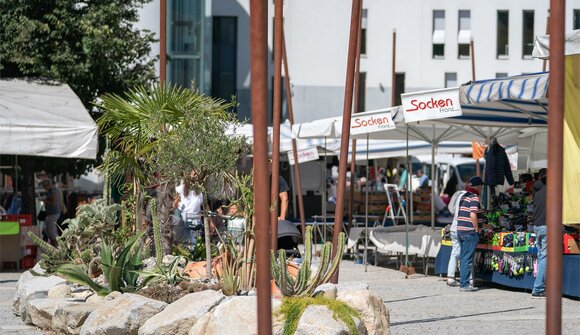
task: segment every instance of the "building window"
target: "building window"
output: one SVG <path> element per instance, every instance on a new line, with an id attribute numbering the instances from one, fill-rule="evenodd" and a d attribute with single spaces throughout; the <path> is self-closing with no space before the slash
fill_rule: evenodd
<path id="1" fill-rule="evenodd" d="M 202 5 L 202 1 L 194 1 L 176 0 L 167 5 L 168 31 L 167 42 L 168 50 L 167 54 L 168 78 L 169 82 L 187 87 L 191 86 L 192 82 L 199 88 L 203 88 L 201 62 L 201 58 L 204 18 Z"/>
<path id="2" fill-rule="evenodd" d="M 362 55 L 366 55 L 367 51 L 367 28 L 368 24 L 367 20 L 368 10 L 363 8 L 362 12 L 361 25 L 361 33 L 360 54 Z"/>
<path id="3" fill-rule="evenodd" d="M 495 78 L 504 78 L 508 76 L 508 73 L 500 72 L 502 73 L 497 73 L 495 74 Z"/>
<path id="4" fill-rule="evenodd" d="M 237 59 L 237 17 L 229 17 L 213 16 L 212 53 L 212 71 L 211 94 L 214 97 L 223 99 L 229 101 L 233 95 L 236 95 L 236 81 Z"/>
<path id="5" fill-rule="evenodd" d="M 395 102 L 394 106 L 398 106 L 402 104 L 401 101 L 401 94 L 405 93 L 405 73 L 396 73 L 395 76 Z"/>
<path id="6" fill-rule="evenodd" d="M 575 30 L 580 29 L 580 9 L 574 9 L 573 12 L 573 30 Z"/>
<path id="7" fill-rule="evenodd" d="M 497 37 L 496 56 L 499 58 L 507 58 L 509 50 L 508 40 L 509 22 L 509 11 L 505 10 L 498 10 L 497 13 Z"/>
<path id="8" fill-rule="evenodd" d="M 453 87 L 457 87 L 458 86 L 457 79 L 457 73 L 445 73 L 445 88 Z"/>
<path id="9" fill-rule="evenodd" d="M 534 10 L 523 10 L 523 29 L 522 42 L 523 58 L 531 58 L 532 53 L 534 45 L 534 37 L 535 39 L 534 30 Z"/>
<path id="10" fill-rule="evenodd" d="M 356 112 L 360 113 L 365 111 L 366 88 L 366 73 L 364 72 L 360 72 L 359 75 L 358 96 L 358 108 Z"/>
<path id="11" fill-rule="evenodd" d="M 433 58 L 439 59 L 444 58 L 445 40 L 445 10 L 433 10 L 433 33 L 432 37 L 433 51 Z"/>
<path id="12" fill-rule="evenodd" d="M 463 59 L 470 57 L 470 49 L 471 33 L 470 14 L 470 10 L 459 10 L 458 15 L 458 58 Z"/>

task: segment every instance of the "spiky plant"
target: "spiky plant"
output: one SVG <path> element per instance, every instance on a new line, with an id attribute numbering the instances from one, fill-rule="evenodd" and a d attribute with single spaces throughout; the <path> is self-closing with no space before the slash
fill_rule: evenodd
<path id="1" fill-rule="evenodd" d="M 164 251 L 163 244 L 161 236 L 161 228 L 159 223 L 159 219 L 157 213 L 157 199 L 151 199 L 151 207 L 152 225 L 154 241 L 155 251 L 156 260 L 157 264 L 161 264 L 164 256 Z"/>
<path id="2" fill-rule="evenodd" d="M 316 288 L 320 285 L 329 282 L 338 269 L 341 260 L 344 252 L 345 235 L 342 231 L 339 235 L 337 251 L 333 260 L 332 258 L 332 242 L 326 242 L 322 248 L 319 267 L 314 275 L 311 268 L 312 252 L 312 227 L 307 227 L 305 237 L 305 255 L 296 278 L 290 275 L 287 268 L 287 260 L 285 250 L 279 250 L 277 261 L 274 251 L 271 251 L 272 275 L 283 296 L 312 296 Z"/>

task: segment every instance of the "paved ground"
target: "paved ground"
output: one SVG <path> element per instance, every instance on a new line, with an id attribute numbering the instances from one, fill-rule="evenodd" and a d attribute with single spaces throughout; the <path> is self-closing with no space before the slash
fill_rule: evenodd
<path id="1" fill-rule="evenodd" d="M 0 273 L 0 334 L 8 334 L 31 335 L 44 334 L 33 327 L 24 325 L 21 319 L 12 313 L 12 302 L 16 289 L 16 284 L 20 274 L 18 273 Z"/>
<path id="2" fill-rule="evenodd" d="M 531 299 L 530 294 L 525 292 L 494 288 L 484 288 L 477 292 L 471 293 L 459 292 L 459 288 L 450 288 L 438 277 L 418 275 L 405 279 L 404 273 L 391 269 L 369 266 L 368 272 L 364 273 L 364 266 L 350 261 L 342 261 L 340 281 L 360 281 L 368 283 L 371 289 L 382 297 L 391 314 L 391 331 L 392 335 L 415 334 L 489 334 L 493 335 L 506 334 L 544 334 L 545 316 L 545 300 Z M 15 291 L 15 287 L 19 274 L 11 273 L 0 273 L 0 334 L 36 335 L 44 334 L 33 327 L 23 325 L 22 321 L 12 314 L 12 301 Z M 563 334 L 579 334 L 580 324 L 580 301 L 563 298 Z"/>
<path id="3" fill-rule="evenodd" d="M 368 272 L 364 273 L 364 265 L 354 263 L 350 261 L 343 261 L 341 266 L 340 281 L 360 281 L 368 283 L 371 289 L 381 296 L 390 311 L 391 331 L 392 335 L 415 334 L 472 334 L 490 334 L 494 335 L 505 334 L 545 334 L 545 299 L 531 299 L 530 294 L 526 292 L 484 287 L 479 291 L 471 293 L 460 292 L 458 288 L 447 287 L 446 282 L 435 276 L 412 275 L 406 280 L 404 273 L 390 269 L 368 266 Z M 580 301 L 563 298 L 562 302 L 563 306 L 563 334 L 580 334 Z"/>

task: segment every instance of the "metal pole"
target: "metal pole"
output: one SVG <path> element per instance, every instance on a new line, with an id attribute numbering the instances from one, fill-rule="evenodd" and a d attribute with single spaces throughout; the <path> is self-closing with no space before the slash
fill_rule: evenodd
<path id="1" fill-rule="evenodd" d="M 296 162 L 293 168 L 296 183 L 295 185 L 298 202 L 298 206 L 302 235 L 304 240 L 305 228 L 305 218 L 304 205 L 301 186 L 301 179 L 298 161 L 297 146 L 296 138 L 292 138 L 292 144 L 294 160 Z M 292 100 L 292 95 L 290 83 L 290 79 L 288 61 L 285 40 L 284 28 L 282 31 L 282 50 L 285 80 L 288 115 L 291 128 L 294 124 L 294 120 Z"/>
<path id="2" fill-rule="evenodd" d="M 271 304 L 270 265 L 269 208 L 270 201 L 268 184 L 269 180 L 267 163 L 268 151 L 267 120 L 267 93 L 268 89 L 267 72 L 268 61 L 267 36 L 267 12 L 268 4 L 266 0 L 250 0 L 250 19 L 251 85 L 251 95 L 254 147 L 254 192 L 255 212 L 256 272 L 258 335 L 270 335 L 272 331 Z"/>
<path id="3" fill-rule="evenodd" d="M 474 44 L 474 40 L 472 37 L 470 40 L 470 48 L 471 58 L 472 76 L 472 82 L 475 82 L 476 78 L 475 71 L 475 55 Z"/>
<path id="4" fill-rule="evenodd" d="M 396 106 L 396 71 L 395 73 L 396 65 L 396 29 L 393 30 L 392 39 L 392 69 L 391 73 L 392 77 L 392 88 L 391 105 L 392 107 Z"/>
<path id="5" fill-rule="evenodd" d="M 360 54 L 362 34 L 362 8 L 363 0 L 361 0 L 359 15 L 358 32 L 357 37 L 356 58 L 356 62 L 354 84 L 354 98 L 353 113 L 358 113 L 359 106 L 360 64 Z M 349 190 L 348 223 L 349 230 L 353 221 L 354 203 L 354 186 L 356 179 L 354 172 L 356 169 L 356 138 L 351 141 L 352 150 L 350 167 L 351 173 L 351 186 Z"/>
<path id="6" fill-rule="evenodd" d="M 166 81 L 166 65 L 167 61 L 166 52 L 166 20 L 167 16 L 166 12 L 167 6 L 167 0 L 160 0 L 160 36 L 159 40 L 160 54 L 159 63 L 160 83 L 163 85 Z"/>
<path id="7" fill-rule="evenodd" d="M 348 51 L 346 76 L 345 85 L 345 95 L 344 100 L 342 125 L 341 142 L 339 158 L 339 175 L 337 191 L 337 197 L 335 215 L 333 243 L 333 258 L 336 254 L 339 234 L 342 229 L 342 222 L 344 210 L 344 200 L 346 181 L 346 174 L 349 139 L 352 107 L 355 62 L 356 50 L 356 35 L 358 31 L 358 26 L 360 10 L 361 0 L 353 0 L 352 4 Z M 332 280 L 333 284 L 338 282 L 338 269 Z"/>
<path id="8" fill-rule="evenodd" d="M 322 201 L 323 221 L 323 245 L 326 241 L 327 217 L 327 198 L 328 200 L 327 193 L 327 154 L 326 156 L 327 148 L 327 139 L 328 138 L 324 137 L 324 153 L 323 176 L 323 197 Z M 335 220 L 336 222 L 336 218 L 335 216 Z"/>
<path id="9" fill-rule="evenodd" d="M 435 131 L 435 125 L 432 125 L 433 131 L 433 137 L 431 155 L 432 155 L 431 164 L 431 227 L 434 228 L 435 224 L 435 199 L 437 195 L 436 192 L 435 185 L 436 187 L 435 170 L 435 149 L 438 144 L 436 140 L 435 139 L 436 132 Z"/>
<path id="10" fill-rule="evenodd" d="M 563 158 L 563 135 L 564 93 L 564 77 L 565 69 L 564 46 L 565 0 L 550 0 L 550 13 L 553 18 L 550 22 L 550 49 L 549 56 L 550 66 L 548 95 L 550 100 L 548 114 L 548 160 L 547 183 L 547 210 L 546 214 L 547 232 L 547 260 L 546 283 L 547 304 L 546 313 L 546 333 L 552 335 L 561 335 L 562 289 L 562 255 L 563 251 L 562 236 L 562 190 Z"/>
<path id="11" fill-rule="evenodd" d="M 280 134 L 281 112 L 281 95 L 282 47 L 282 34 L 283 12 L 283 0 L 275 0 L 274 29 L 274 62 L 273 105 L 273 125 L 272 160 L 271 183 L 271 212 L 270 216 L 271 226 L 271 240 L 272 250 L 277 250 L 278 213 L 279 207 L 279 187 L 278 183 L 279 177 L 280 155 Z M 295 160 L 295 164 L 299 163 Z"/>
<path id="12" fill-rule="evenodd" d="M 409 128 L 407 125 L 406 130 L 406 145 L 407 169 L 407 188 L 406 192 L 407 196 L 407 204 L 408 218 L 412 218 L 413 213 L 412 212 L 412 194 L 411 190 L 412 184 L 411 180 L 412 178 L 412 162 L 409 155 Z M 409 220 L 410 219 L 406 220 L 405 233 L 405 264 L 406 274 L 408 274 L 408 260 L 409 230 Z"/>
<path id="13" fill-rule="evenodd" d="M 366 158 L 367 162 L 366 167 L 366 174 L 367 184 L 365 188 L 365 243 L 364 256 L 365 272 L 367 272 L 368 260 L 367 252 L 368 244 L 368 198 L 369 176 L 369 135 L 367 132 L 366 141 Z"/>

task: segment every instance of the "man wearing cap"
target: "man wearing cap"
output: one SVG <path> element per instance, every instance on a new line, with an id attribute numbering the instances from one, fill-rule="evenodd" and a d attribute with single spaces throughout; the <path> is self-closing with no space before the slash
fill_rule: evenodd
<path id="1" fill-rule="evenodd" d="M 460 246 L 460 290 L 466 292 L 472 292 L 478 290 L 470 284 L 470 278 L 472 269 L 473 257 L 479 238 L 479 232 L 478 213 L 481 208 L 479 196 L 481 192 L 483 181 L 480 177 L 473 177 L 469 180 L 465 195 L 461 198 L 457 219 L 457 234 Z"/>

